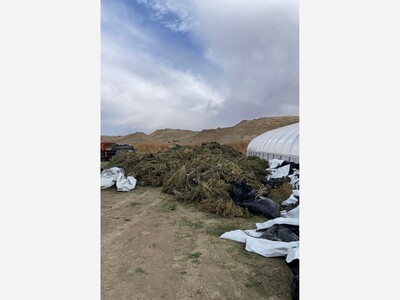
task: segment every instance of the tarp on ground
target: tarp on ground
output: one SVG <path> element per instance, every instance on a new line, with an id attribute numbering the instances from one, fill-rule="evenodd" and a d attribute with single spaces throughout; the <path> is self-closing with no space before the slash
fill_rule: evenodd
<path id="1" fill-rule="evenodd" d="M 286 256 L 286 261 L 288 262 L 299 258 L 299 241 L 287 242 L 273 241 L 260 238 L 263 232 L 257 230 L 267 228 L 275 224 L 286 224 L 299 226 L 299 218 L 279 217 L 262 223 L 256 223 L 257 229 L 247 230 L 235 230 L 226 232 L 219 237 L 223 239 L 227 239 L 243 243 L 245 243 L 245 250 L 267 257 Z"/>
<path id="2" fill-rule="evenodd" d="M 125 173 L 123 169 L 118 167 L 113 167 L 108 169 L 104 169 L 101 173 L 101 189 L 105 189 L 110 187 L 114 185 L 114 183 L 117 187 L 118 192 L 119 191 L 126 192 L 134 189 L 136 185 L 136 179 L 132 176 L 125 177 Z"/>
<path id="3" fill-rule="evenodd" d="M 233 231 L 227 232 L 221 235 L 220 238 L 227 239 L 243 243 L 245 243 L 245 250 L 251 252 L 256 253 L 265 257 L 277 257 L 286 256 L 286 261 L 289 262 L 294 259 L 299 258 L 299 241 L 287 242 L 273 241 L 266 239 L 259 238 L 263 232 L 258 232 L 255 230 L 235 230 Z"/>
<path id="4" fill-rule="evenodd" d="M 289 198 L 282 202 L 282 205 L 287 205 L 296 204 L 298 202 L 299 198 L 299 190 L 293 190 L 291 196 L 290 194 Z"/>

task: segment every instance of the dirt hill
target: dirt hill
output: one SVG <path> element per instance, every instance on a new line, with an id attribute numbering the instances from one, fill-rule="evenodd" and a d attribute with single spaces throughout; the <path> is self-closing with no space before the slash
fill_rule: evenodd
<path id="1" fill-rule="evenodd" d="M 142 132 L 138 132 L 123 136 L 102 136 L 100 141 L 105 142 L 126 143 L 131 144 L 136 148 L 140 150 L 147 151 L 151 148 L 149 145 L 156 146 L 154 150 L 165 148 L 172 144 L 189 145 L 195 145 L 207 142 L 217 142 L 223 144 L 235 145 L 241 152 L 245 148 L 250 141 L 257 136 L 267 131 L 299 122 L 299 116 L 283 116 L 279 117 L 267 117 L 250 120 L 244 120 L 234 126 L 225 128 L 207 129 L 200 131 L 196 131 L 176 129 L 159 129 L 148 135 Z"/>

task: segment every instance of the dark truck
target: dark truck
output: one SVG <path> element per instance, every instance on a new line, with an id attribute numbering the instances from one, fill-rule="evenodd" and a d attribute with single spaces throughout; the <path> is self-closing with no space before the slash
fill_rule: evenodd
<path id="1" fill-rule="evenodd" d="M 107 155 L 108 159 L 109 160 L 120 151 L 133 152 L 135 152 L 136 151 L 132 145 L 128 144 L 115 144 L 111 146 L 110 150 L 109 150 Z"/>

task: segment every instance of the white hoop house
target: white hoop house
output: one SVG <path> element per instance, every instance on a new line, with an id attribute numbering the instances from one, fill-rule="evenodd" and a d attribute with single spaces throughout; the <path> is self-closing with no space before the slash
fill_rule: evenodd
<path id="1" fill-rule="evenodd" d="M 247 156 L 257 156 L 266 160 L 277 159 L 282 159 L 291 162 L 299 163 L 299 123 L 295 123 L 287 126 L 268 131 L 258 136 L 252 140 L 249 144 L 247 148 Z"/>

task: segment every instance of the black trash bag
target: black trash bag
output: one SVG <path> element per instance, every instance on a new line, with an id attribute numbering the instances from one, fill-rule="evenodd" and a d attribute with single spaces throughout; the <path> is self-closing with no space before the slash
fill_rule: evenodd
<path id="1" fill-rule="evenodd" d="M 289 263 L 286 262 L 286 263 L 291 270 L 292 274 L 290 284 L 290 291 L 292 299 L 293 300 L 299 300 L 299 285 L 300 287 L 299 278 L 299 259 L 295 259 Z"/>
<path id="2" fill-rule="evenodd" d="M 279 178 L 271 178 L 265 182 L 265 183 L 273 188 L 277 188 L 281 186 L 281 185 L 285 183 L 289 183 L 290 182 L 290 178 L 288 177 L 283 177 Z"/>
<path id="3" fill-rule="evenodd" d="M 263 234 L 259 237 L 266 239 L 274 241 L 290 242 L 295 241 L 299 241 L 299 226 L 294 225 L 282 224 L 276 224 L 272 226 L 265 229 L 263 229 Z"/>
<path id="4" fill-rule="evenodd" d="M 248 200 L 236 203 L 238 205 L 244 208 L 247 208 L 250 213 L 257 215 L 261 215 L 266 217 L 270 219 L 272 219 L 276 218 L 280 216 L 280 208 L 279 204 L 268 198 L 264 197 L 258 197 L 257 199 L 253 200 Z"/>
<path id="5" fill-rule="evenodd" d="M 232 188 L 229 192 L 230 195 L 233 201 L 237 204 L 238 204 L 244 201 L 255 200 L 256 192 L 256 191 L 252 189 L 252 187 L 248 185 L 245 179 L 243 179 L 240 183 L 236 182 L 230 182 L 232 186 Z"/>

